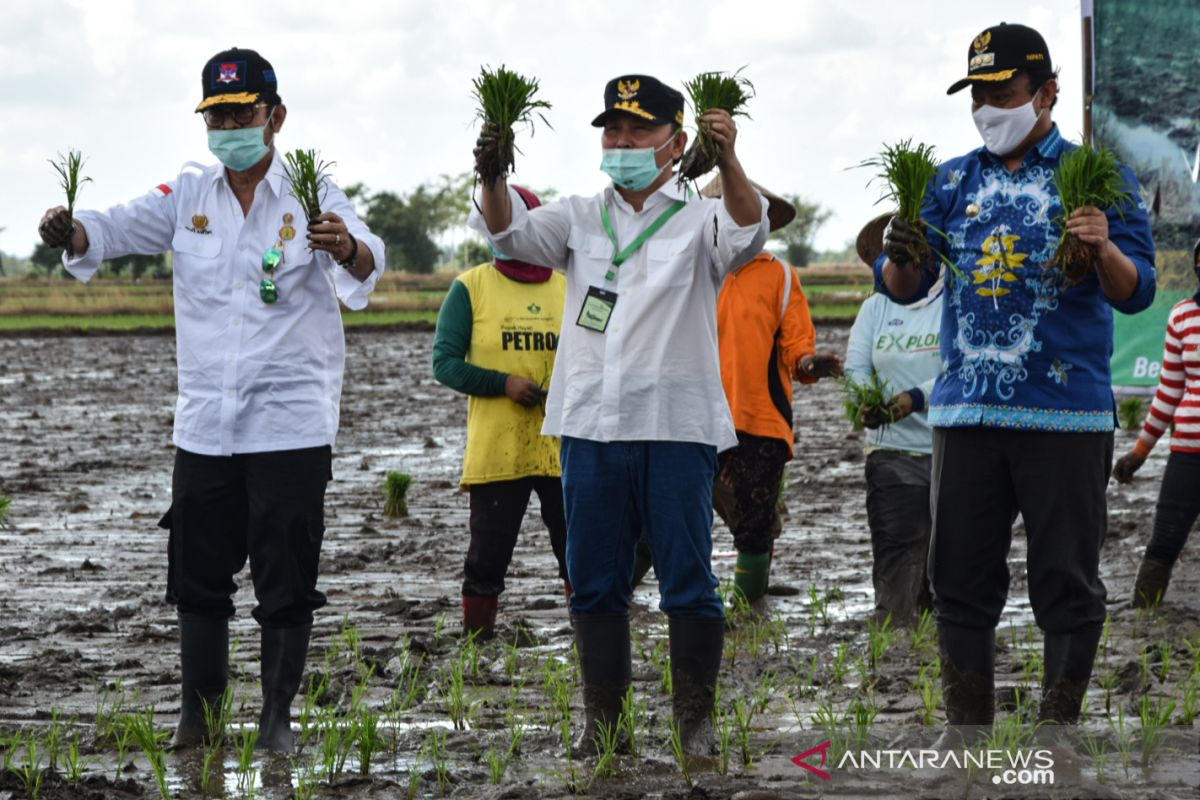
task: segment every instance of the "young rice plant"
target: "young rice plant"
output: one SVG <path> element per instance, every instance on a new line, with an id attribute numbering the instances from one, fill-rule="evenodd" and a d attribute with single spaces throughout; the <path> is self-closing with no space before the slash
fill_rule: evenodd
<path id="1" fill-rule="evenodd" d="M 473 95 L 477 103 L 476 117 L 483 122 L 485 130 L 496 136 L 496 146 L 487 162 L 476 166 L 478 177 L 490 188 L 498 179 L 506 176 L 513 170 L 515 162 L 515 126 L 527 124 L 532 135 L 535 115 L 550 126 L 542 112 L 551 108 L 550 102 L 535 98 L 539 90 L 539 81 L 512 71 L 502 66 L 493 71 L 486 67 L 481 68 L 480 76 L 473 80 Z"/>
<path id="2" fill-rule="evenodd" d="M 1133 197 L 1120 170 L 1120 165 L 1114 153 L 1107 148 L 1093 148 L 1086 143 L 1067 152 L 1061 158 L 1053 180 L 1062 204 L 1062 212 L 1057 221 L 1062 229 L 1056 252 L 1047 265 L 1061 270 L 1069 286 L 1078 283 L 1094 267 L 1097 256 L 1096 250 L 1066 231 L 1066 222 L 1074 212 L 1087 206 L 1103 210 L 1121 207 L 1133 202 Z"/>
<path id="3" fill-rule="evenodd" d="M 723 109 L 734 117 L 740 116 L 749 117 L 745 110 L 747 103 L 755 94 L 753 84 L 741 75 L 741 69 L 731 74 L 720 72 L 703 72 L 684 84 L 697 124 L 697 136 L 680 161 L 678 182 L 681 187 L 689 180 L 696 180 L 716 167 L 720 154 L 720 146 L 712 139 L 710 126 L 699 119 L 713 109 Z"/>
<path id="4" fill-rule="evenodd" d="M 69 149 L 66 157 L 59 153 L 57 160 L 52 159 L 48 160 L 59 177 L 59 184 L 66 196 L 68 214 L 73 217 L 73 211 L 77 197 L 83 183 L 90 182 L 92 178 L 81 176 L 81 171 L 85 160 L 79 151 Z"/>
<path id="5" fill-rule="evenodd" d="M 322 161 L 318 152 L 314 150 L 297 150 L 285 154 L 284 172 L 291 186 L 290 193 L 303 207 L 309 222 L 321 214 L 321 207 L 327 191 L 326 183 L 328 179 L 327 170 L 336 163 Z"/>

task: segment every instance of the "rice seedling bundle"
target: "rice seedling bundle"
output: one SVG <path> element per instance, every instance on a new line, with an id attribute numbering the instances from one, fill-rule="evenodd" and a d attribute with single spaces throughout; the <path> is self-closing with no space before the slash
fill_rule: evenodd
<path id="1" fill-rule="evenodd" d="M 327 191 L 328 169 L 337 163 L 322 161 L 318 152 L 314 150 L 298 150 L 285 154 L 284 173 L 290 184 L 290 192 L 305 210 L 307 220 L 312 221 L 322 213 L 321 206 Z"/>
<path id="2" fill-rule="evenodd" d="M 748 100 L 755 96 L 753 84 L 741 75 L 741 69 L 733 73 L 711 72 L 700 73 L 693 80 L 683 82 L 697 125 L 697 136 L 680 161 L 678 181 L 681 186 L 689 180 L 695 180 L 714 169 L 721 154 L 720 147 L 712 138 L 710 125 L 699 120 L 703 115 L 714 109 L 723 109 L 734 117 L 750 117 L 745 110 Z"/>
<path id="3" fill-rule="evenodd" d="M 862 420 L 864 416 L 869 417 L 874 416 L 886 419 L 885 426 L 895 421 L 890 405 L 892 393 L 888 383 L 877 373 L 873 373 L 861 383 L 848 376 L 842 378 L 841 382 L 846 392 L 844 407 L 845 416 L 851 423 L 854 430 L 861 431 L 864 427 Z"/>
<path id="4" fill-rule="evenodd" d="M 1059 194 L 1063 211 L 1057 221 L 1062 231 L 1055 255 L 1046 264 L 1061 271 L 1069 286 L 1078 283 L 1095 265 L 1098 255 L 1097 250 L 1066 231 L 1066 223 L 1073 213 L 1082 207 L 1094 207 L 1104 211 L 1131 203 L 1133 198 L 1122 174 L 1115 154 L 1106 147 L 1094 148 L 1086 143 L 1062 155 L 1054 177 L 1054 184 Z"/>
<path id="5" fill-rule="evenodd" d="M 473 95 L 477 103 L 476 117 L 497 136 L 497 145 L 487 163 L 475 165 L 478 177 L 490 188 L 497 180 L 511 173 L 515 165 L 515 128 L 519 125 L 527 125 L 532 135 L 535 115 L 550 126 L 542 112 L 551 108 L 551 103 L 536 97 L 540 87 L 539 81 L 509 70 L 503 65 L 494 71 L 483 66 L 479 76 L 473 80 Z"/>
<path id="6" fill-rule="evenodd" d="M 73 217 L 73 211 L 78 194 L 83 184 L 91 181 L 91 178 L 82 176 L 81 171 L 85 160 L 79 151 L 69 149 L 67 155 L 58 154 L 57 160 L 52 159 L 48 160 L 59 177 L 59 183 L 66 196 L 68 214 Z"/>
<path id="7" fill-rule="evenodd" d="M 928 226 L 920 217 L 931 183 L 939 168 L 932 146 L 920 143 L 913 147 L 911 137 L 893 145 L 885 144 L 883 150 L 874 158 L 863 161 L 857 166 L 877 168 L 878 172 L 869 183 L 879 181 L 883 183 L 883 189 L 878 202 L 888 201 L 897 208 L 897 215 L 923 235 L 920 244 L 909 249 L 909 254 L 915 264 L 928 264 L 931 250 L 926 240 Z"/>
<path id="8" fill-rule="evenodd" d="M 412 476 L 406 473 L 391 471 L 386 475 L 384 515 L 390 517 L 403 517 L 408 515 L 408 511 L 406 495 L 412 481 Z"/>

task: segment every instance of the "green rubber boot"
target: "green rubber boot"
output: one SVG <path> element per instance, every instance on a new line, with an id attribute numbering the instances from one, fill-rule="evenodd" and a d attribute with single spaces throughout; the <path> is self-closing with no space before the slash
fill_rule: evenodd
<path id="1" fill-rule="evenodd" d="M 768 585 L 771 561 L 771 552 L 760 554 L 750 554 L 739 551 L 736 562 L 734 580 L 734 592 L 748 604 L 753 603 L 765 595 Z"/>

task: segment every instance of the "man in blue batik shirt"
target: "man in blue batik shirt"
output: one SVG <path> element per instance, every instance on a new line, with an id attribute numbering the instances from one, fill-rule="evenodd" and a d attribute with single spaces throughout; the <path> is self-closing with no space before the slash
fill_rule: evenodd
<path id="1" fill-rule="evenodd" d="M 1028 26 L 1000 24 L 976 36 L 968 52 L 968 76 L 949 87 L 949 95 L 971 86 L 973 116 L 986 146 L 942 164 L 922 213 L 929 245 L 938 252 L 924 264 L 915 262 L 922 233 L 894 217 L 885 235 L 885 253 L 875 265 L 878 288 L 902 304 L 922 297 L 935 279 L 937 254 L 950 259 L 961 274 L 948 273 L 942 325 L 942 370 L 930 399 L 929 422 L 934 428 L 932 491 L 934 526 L 928 562 L 942 658 L 944 698 L 952 733 L 993 722 L 994 631 L 1005 604 L 1009 581 L 1007 557 L 1018 511 L 1026 527 L 1029 595 L 1036 621 L 1044 632 L 1044 672 L 1039 721 L 1068 725 L 1077 722 L 1106 612 L 1104 587 L 1097 570 L 1106 524 L 1105 490 L 1113 452 L 1114 403 L 1111 388 L 1112 310 L 1134 314 L 1151 304 L 1155 290 L 1154 249 L 1147 211 L 1131 171 L 1122 169 L 1132 200 L 1119 209 L 1079 208 L 1065 223 L 1067 230 L 1093 249 L 1095 266 L 1073 283 L 1052 262 L 1060 234 L 1061 202 L 1053 180 L 1062 155 L 1071 149 L 1050 118 L 1059 88 L 1044 39 Z"/>

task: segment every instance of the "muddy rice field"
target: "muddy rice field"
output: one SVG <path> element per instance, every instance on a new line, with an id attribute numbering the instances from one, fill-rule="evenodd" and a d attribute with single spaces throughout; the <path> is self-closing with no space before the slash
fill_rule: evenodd
<path id="1" fill-rule="evenodd" d="M 0 495 L 12 498 L 8 524 L 0 538 L 0 798 L 94 798 L 552 798 L 579 795 L 610 798 L 975 797 L 1027 796 L 1195 798 L 1200 790 L 1200 594 L 1195 541 L 1185 550 L 1165 605 L 1156 612 L 1134 612 L 1125 606 L 1149 532 L 1167 448 L 1162 443 L 1131 487 L 1110 486 L 1110 528 L 1101 565 L 1112 615 L 1100 650 L 1074 758 L 1055 759 L 1052 779 L 1000 769 L 888 762 L 887 752 L 918 753 L 936 739 L 942 719 L 935 632 L 930 620 L 913 631 L 869 626 L 871 558 L 864 503 L 862 439 L 841 418 L 840 389 L 829 382 L 796 389 L 797 457 L 786 473 L 786 524 L 777 551 L 767 617 L 738 615 L 731 621 L 716 720 L 723 748 L 714 758 L 678 763 L 669 744 L 666 633 L 652 574 L 635 594 L 633 752 L 599 757 L 570 750 L 582 713 L 571 629 L 545 531 L 531 508 L 510 572 L 496 640 L 479 644 L 461 637 L 459 589 L 467 539 L 467 500 L 457 487 L 467 402 L 432 380 L 430 332 L 351 332 L 320 583 L 330 602 L 318 615 L 301 695 L 294 705 L 302 748 L 294 760 L 253 753 L 252 736 L 259 706 L 258 637 L 248 573 L 239 576 L 229 731 L 223 747 L 179 753 L 161 752 L 178 712 L 178 650 L 174 609 L 164 603 L 166 533 L 155 525 L 169 504 L 175 382 L 173 338 L 160 336 L 0 338 Z M 1025 542 L 1018 523 L 1010 558 L 1012 585 L 997 656 L 998 720 L 991 748 L 1008 754 L 1027 748 L 1041 665 L 1041 638 L 1030 613 L 1024 570 Z M 412 474 L 408 518 L 385 518 L 381 486 L 390 469 Z M 729 532 L 717 523 L 713 566 L 727 586 L 734 567 Z M 826 328 L 821 345 L 844 351 L 847 328 Z M 885 752 L 880 766 L 850 755 Z M 1117 454 L 1128 448 L 1133 434 L 1118 432 Z"/>

